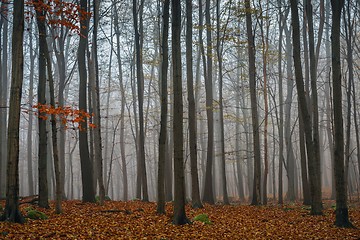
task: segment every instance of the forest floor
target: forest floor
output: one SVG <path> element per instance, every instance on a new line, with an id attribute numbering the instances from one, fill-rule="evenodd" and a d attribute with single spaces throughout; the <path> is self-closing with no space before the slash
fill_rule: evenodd
<path id="1" fill-rule="evenodd" d="M 63 213 L 59 215 L 54 213 L 54 203 L 51 202 L 51 209 L 42 209 L 30 204 L 21 204 L 21 211 L 25 214 L 30 208 L 45 212 L 49 219 L 41 220 L 28 219 L 24 225 L 5 222 L 0 222 L 0 239 L 360 239 L 360 205 L 356 203 L 350 203 L 349 210 L 350 219 L 357 229 L 334 228 L 334 202 L 324 201 L 324 216 L 309 216 L 309 207 L 297 203 L 280 205 L 271 204 L 257 207 L 246 205 L 233 204 L 228 206 L 218 205 L 211 206 L 207 205 L 201 209 L 192 209 L 188 205 L 186 209 L 189 220 L 200 214 L 206 214 L 209 218 L 211 225 L 196 220 L 191 224 L 180 226 L 173 225 L 171 221 L 172 209 L 172 203 L 167 204 L 167 215 L 156 215 L 156 203 L 146 203 L 139 201 L 122 202 L 118 201 L 106 201 L 104 207 L 97 204 L 83 203 L 79 201 L 63 201 Z M 0 203 L 4 206 L 4 202 Z"/>

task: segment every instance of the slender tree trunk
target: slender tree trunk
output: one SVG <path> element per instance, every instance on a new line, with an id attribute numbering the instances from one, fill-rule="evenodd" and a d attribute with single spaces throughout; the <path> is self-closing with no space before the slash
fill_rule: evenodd
<path id="1" fill-rule="evenodd" d="M 341 13 L 344 6 L 344 0 L 331 0 L 332 12 L 331 44 L 332 54 L 333 92 L 334 126 L 334 166 L 336 190 L 336 208 L 335 215 L 336 213 L 335 225 L 338 227 L 353 227 L 352 223 L 349 221 L 347 201 L 347 197 L 346 184 L 344 170 L 344 134 L 342 113 L 342 90 L 340 52 L 340 35 Z"/>
<path id="2" fill-rule="evenodd" d="M 142 59 L 141 54 L 142 51 L 140 41 L 140 35 L 138 25 L 137 1 L 138 0 L 133 0 L 133 14 L 135 37 L 136 61 L 137 90 L 138 94 L 139 121 L 139 162 L 140 166 L 138 174 L 141 176 L 142 196 L 143 201 L 148 201 L 148 192 L 147 179 L 145 159 L 145 142 L 144 119 L 143 101 L 144 95 L 144 82 L 142 68 Z"/>
<path id="3" fill-rule="evenodd" d="M 2 1 L 1 6 L 2 12 L 0 22 L 1 20 L 2 29 L 0 27 L 0 31 L 2 30 L 2 57 L 0 54 L 0 61 L 1 66 L 0 87 L 0 132 L 6 134 L 0 134 L 0 187 L 0 197 L 5 196 L 6 184 L 6 177 L 7 153 L 7 128 L 7 115 L 8 85 L 8 23 L 8 1 Z"/>
<path id="4" fill-rule="evenodd" d="M 174 196 L 174 210 L 173 223 L 176 225 L 180 225 L 189 223 L 185 210 L 185 184 L 184 177 L 183 132 L 183 113 L 182 90 L 182 76 L 181 53 L 181 42 L 180 38 L 181 30 L 181 0 L 172 0 L 172 7 L 173 18 L 172 23 L 172 51 L 173 73 L 174 99 L 174 113 L 173 120 L 174 142 L 174 189 L 175 187 Z"/>
<path id="5" fill-rule="evenodd" d="M 62 188 L 61 184 L 60 167 L 59 153 L 58 149 L 57 130 L 56 117 L 53 113 L 51 116 L 52 144 L 52 146 L 55 174 L 55 196 L 56 201 L 55 208 L 55 212 L 59 215 L 62 211 L 61 203 L 62 199 Z M 47 71 L 49 80 L 50 98 L 50 105 L 55 108 L 55 97 L 54 82 L 52 74 L 51 59 L 50 60 L 49 52 L 47 48 L 47 45 L 45 45 L 46 53 L 47 67 Z"/>
<path id="6" fill-rule="evenodd" d="M 283 27 L 282 23 L 283 19 L 282 11 L 282 0 L 278 0 L 279 14 L 279 43 L 278 47 L 279 55 L 278 64 L 279 84 L 278 82 L 279 90 L 279 123 L 278 127 L 279 137 L 279 158 L 278 162 L 279 167 L 278 174 L 278 185 L 279 183 L 278 190 L 278 202 L 279 204 L 283 204 L 283 168 L 284 156 L 283 158 L 284 147 L 283 138 L 284 140 L 283 133 L 284 120 L 283 115 L 283 85 L 282 62 L 282 47 L 283 31 Z"/>
<path id="7" fill-rule="evenodd" d="M 34 195 L 34 190 L 33 169 L 33 132 L 33 115 L 34 115 L 32 111 L 30 111 L 29 114 L 29 118 L 27 136 L 27 152 L 28 174 L 28 178 L 29 196 Z M 33 44 L 33 35 L 31 34 L 29 35 L 30 57 L 30 64 L 29 85 L 29 107 L 32 107 L 34 103 L 33 101 L 34 99 L 34 79 L 35 59 L 36 57 L 34 53 Z M 30 25 L 31 30 L 33 25 L 31 20 Z"/>
<path id="8" fill-rule="evenodd" d="M 19 209 L 19 136 L 21 101 L 23 78 L 23 50 L 24 16 L 24 1 L 20 0 L 14 0 L 13 5 L 13 20 L 12 43 L 12 71 L 10 95 L 9 118 L 10 120 L 8 124 L 8 154 L 7 173 L 6 202 L 4 212 L 0 219 L 1 220 L 5 220 L 11 222 L 24 223 L 24 219 Z"/>
<path id="9" fill-rule="evenodd" d="M 334 169 L 334 152 L 333 133 L 332 135 L 333 129 L 333 122 L 331 98 L 332 94 L 331 87 L 331 60 L 330 37 L 330 26 L 327 26 L 325 34 L 326 36 L 325 47 L 327 63 L 326 74 L 328 75 L 327 80 L 325 86 L 325 90 L 326 112 L 326 129 L 329 149 L 330 155 L 330 159 L 331 169 Z M 334 175 L 332 170 L 331 179 L 331 199 L 335 199 L 336 192 L 335 187 L 335 180 Z M 330 0 L 326 0 L 326 15 L 325 13 L 326 22 L 330 22 Z"/>
<path id="10" fill-rule="evenodd" d="M 286 36 L 286 59 L 287 67 L 286 65 L 287 79 L 287 95 L 285 101 L 285 111 L 284 134 L 286 149 L 286 165 L 284 161 L 285 168 L 287 172 L 288 184 L 287 198 L 291 201 L 295 201 L 295 159 L 292 140 L 291 115 L 293 96 L 294 85 L 292 64 L 291 53 L 292 46 L 291 39 L 291 32 L 286 25 L 284 29 Z"/>
<path id="11" fill-rule="evenodd" d="M 94 131 L 94 145 L 95 143 L 94 150 L 94 161 L 97 167 L 97 178 L 99 186 L 99 204 L 102 205 L 104 204 L 105 196 L 105 191 L 103 173 L 102 143 L 101 132 L 101 127 L 100 104 L 100 95 L 99 91 L 100 87 L 99 78 L 98 55 L 97 50 L 97 36 L 99 21 L 99 16 L 100 0 L 93 0 L 94 17 L 93 36 L 92 55 L 94 71 L 95 74 L 92 89 L 92 94 L 94 113 L 95 114 L 94 119 L 94 123 L 96 127 L 93 131 Z"/>
<path id="12" fill-rule="evenodd" d="M 39 55 L 45 59 L 46 71 L 39 69 L 39 71 L 44 71 L 47 76 L 49 80 L 50 102 L 50 107 L 55 108 L 55 96 L 54 83 L 52 69 L 52 64 L 48 47 L 46 40 L 47 36 L 45 24 L 46 16 L 46 10 L 44 10 L 40 13 L 38 9 L 38 19 L 37 17 L 39 32 L 39 39 L 41 39 L 41 43 L 45 42 L 44 46 L 40 46 L 44 49 L 41 53 L 43 56 Z M 51 114 L 51 120 L 52 142 L 52 151 L 53 161 L 55 172 L 55 181 L 54 181 L 56 196 L 56 213 L 59 214 L 62 212 L 61 206 L 62 194 L 61 180 L 60 173 L 60 165 L 58 148 L 57 139 L 57 131 L 56 116 L 53 114 Z"/>
<path id="13" fill-rule="evenodd" d="M 39 146 L 38 151 L 39 157 L 38 161 L 39 175 L 39 206 L 45 208 L 49 208 L 48 197 L 48 171 L 47 173 L 48 165 L 47 161 L 48 149 L 47 145 L 48 143 L 47 136 L 46 121 L 47 117 L 45 112 L 38 111 L 38 115 L 39 135 Z M 45 17 L 46 19 L 46 10 L 41 8 L 40 1 L 36 0 L 35 2 L 36 6 L 36 16 L 38 29 L 39 39 L 39 52 L 38 73 L 39 77 L 38 90 L 38 104 L 42 105 L 46 105 L 46 71 L 43 70 L 46 69 L 46 54 L 47 49 L 46 32 Z"/>
<path id="14" fill-rule="evenodd" d="M 192 37 L 193 33 L 192 31 L 193 25 L 192 20 L 193 8 L 191 0 L 187 0 L 186 3 L 186 68 L 188 96 L 188 100 L 189 108 L 188 112 L 189 122 L 189 141 L 191 168 L 191 188 L 192 208 L 201 208 L 203 207 L 201 202 L 199 184 L 197 164 L 197 134 L 196 130 L 197 126 L 196 121 L 196 107 L 194 95 L 193 72 L 193 55 Z"/>
<path id="15" fill-rule="evenodd" d="M 283 20 L 282 0 L 278 0 L 279 12 L 279 44 L 278 48 L 279 54 L 278 64 L 279 84 L 279 124 L 278 128 L 279 134 L 279 179 L 278 202 L 279 204 L 283 204 L 283 170 L 284 154 L 283 156 L 284 150 L 284 113 L 283 98 L 284 100 L 283 93 L 283 84 L 282 61 L 282 48 L 283 30 L 284 28 L 282 24 Z"/>
<path id="16" fill-rule="evenodd" d="M 255 48 L 254 37 L 252 27 L 252 17 L 251 11 L 250 0 L 244 0 L 245 4 L 246 18 L 246 23 L 248 46 L 249 70 L 249 80 L 250 92 L 252 123 L 253 132 L 254 162 L 254 176 L 253 193 L 251 205 L 258 205 L 261 203 L 260 198 L 261 197 L 260 190 L 261 167 L 260 144 L 259 127 L 260 127 L 258 119 L 257 101 L 256 84 L 256 78 L 255 55 Z"/>
<path id="17" fill-rule="evenodd" d="M 55 49 L 55 54 L 57 62 L 57 66 L 59 78 L 58 97 L 58 106 L 65 106 L 65 99 L 64 94 L 66 82 L 66 71 L 65 48 L 65 40 L 67 36 L 68 31 L 65 26 L 60 26 L 59 32 L 54 32 L 52 36 L 57 36 L 53 41 L 54 51 Z M 58 133 L 59 145 L 58 143 L 59 154 L 60 166 L 61 184 L 62 194 L 63 194 L 62 198 L 66 200 L 65 187 L 65 167 L 66 169 L 65 162 L 65 151 L 66 131 L 64 123 L 59 125 Z"/>
<path id="18" fill-rule="evenodd" d="M 295 71 L 296 85 L 297 89 L 300 108 L 304 125 L 305 126 L 309 126 L 305 128 L 306 148 L 308 157 L 309 167 L 310 189 L 311 190 L 312 204 L 311 215 L 318 215 L 322 214 L 321 193 L 316 193 L 317 188 L 316 177 L 313 175 L 317 174 L 314 165 L 316 156 L 314 147 L 312 129 L 311 121 L 309 112 L 307 108 L 304 86 L 302 70 L 301 62 L 300 45 L 300 35 L 299 18 L 296 0 L 291 0 L 291 11 L 293 31 L 293 54 Z M 320 200 L 318 198 L 320 194 Z"/>
<path id="19" fill-rule="evenodd" d="M 114 25 L 116 37 L 117 56 L 119 76 L 119 80 L 121 95 L 121 100 L 120 121 L 121 121 L 120 126 L 120 147 L 122 167 L 123 179 L 123 190 L 124 188 L 123 196 L 123 200 L 126 201 L 128 200 L 128 179 L 126 159 L 125 140 L 125 118 L 124 120 L 125 113 L 126 97 L 126 93 L 123 81 L 122 63 L 121 59 L 120 40 L 120 32 L 118 16 L 117 7 L 116 3 L 114 1 Z"/>
<path id="20" fill-rule="evenodd" d="M 354 27 L 352 19 L 350 6 L 350 2 L 348 1 L 346 6 L 346 10 L 343 16 L 345 25 L 345 34 L 346 48 L 347 52 L 346 55 L 346 59 L 348 67 L 348 71 L 347 98 L 347 115 L 346 113 L 347 119 L 346 129 L 345 148 L 345 168 L 344 172 L 345 176 L 345 186 L 347 187 L 348 183 L 349 173 L 349 168 L 351 155 L 350 150 L 351 141 L 350 137 L 351 125 L 351 97 L 352 85 L 354 77 L 354 73 L 353 50 L 353 37 Z M 355 109 L 355 104 L 354 107 Z"/>
<path id="21" fill-rule="evenodd" d="M 306 205 L 311 205 L 311 197 L 310 192 L 308 179 L 308 175 L 306 159 L 306 154 L 304 128 L 305 127 L 302 119 L 301 112 L 299 112 L 299 119 L 300 117 L 299 124 L 299 139 L 300 157 L 302 186 L 303 194 L 303 204 Z"/>
<path id="22" fill-rule="evenodd" d="M 87 128 L 87 118 L 84 118 L 84 122 L 80 123 L 79 136 L 79 145 L 82 181 L 83 199 L 84 202 L 95 202 L 95 194 L 93 172 L 93 164 L 91 161 L 89 154 L 89 150 Z M 88 27 L 88 23 L 89 19 L 85 16 L 80 13 L 80 17 L 83 19 L 80 22 L 80 37 L 78 51 L 77 56 L 78 60 L 79 78 L 79 109 L 83 111 L 87 111 L 87 82 L 86 59 L 85 55 L 87 46 Z M 81 10 L 87 12 L 88 7 L 86 0 L 80 0 L 80 6 Z"/>
<path id="23" fill-rule="evenodd" d="M 310 64 L 311 93 L 312 107 L 312 120 L 314 152 L 314 157 L 313 162 L 309 162 L 309 168 L 312 168 L 313 173 L 309 172 L 311 174 L 310 179 L 311 185 L 313 185 L 312 192 L 314 205 L 313 206 L 317 208 L 312 213 L 317 213 L 321 211 L 322 207 L 321 182 L 320 155 L 319 132 L 319 123 L 318 108 L 317 85 L 317 71 L 315 51 L 314 35 L 313 24 L 313 12 L 312 7 L 311 0 L 307 0 L 306 5 L 307 16 L 309 32 L 309 42 Z"/>
<path id="24" fill-rule="evenodd" d="M 225 152 L 224 127 L 224 123 L 223 90 L 223 61 L 222 57 L 223 53 L 223 42 L 220 38 L 220 0 L 216 0 L 216 27 L 217 31 L 216 40 L 216 49 L 219 71 L 218 79 L 219 83 L 219 109 L 220 141 L 220 147 L 221 177 L 221 182 L 222 186 L 221 186 L 223 194 L 223 201 L 225 205 L 230 204 L 227 189 L 226 169 Z"/>
<path id="25" fill-rule="evenodd" d="M 241 202 L 245 202 L 245 196 L 244 189 L 242 163 L 242 158 L 240 146 L 241 135 L 240 128 L 240 93 L 240 83 L 241 79 L 240 68 L 240 48 L 238 48 L 237 58 L 238 64 L 237 72 L 236 103 L 236 136 L 235 143 L 236 159 L 237 177 L 237 181 L 238 179 L 237 185 L 239 197 Z"/>
<path id="26" fill-rule="evenodd" d="M 199 12 L 198 10 L 199 18 L 199 59 L 198 63 L 199 69 L 197 76 L 197 86 L 200 86 L 200 79 L 201 81 L 200 72 L 200 60 L 202 61 L 203 73 L 204 79 L 207 75 L 207 70 L 206 59 L 203 40 L 203 31 L 204 27 L 203 20 L 204 16 L 203 9 L 203 1 L 199 0 L 198 4 L 199 6 Z M 201 150 L 201 168 L 203 184 L 203 190 L 205 193 L 205 189 L 206 169 L 206 153 L 205 155 L 206 149 L 206 144 L 203 137 L 200 142 Z M 204 136 L 205 129 L 205 124 L 200 123 L 199 136 Z M 198 87 L 196 92 L 197 94 L 197 102 L 199 101 L 199 97 L 200 87 Z"/>
<path id="27" fill-rule="evenodd" d="M 206 51 L 207 59 L 207 71 L 205 77 L 206 101 L 207 124 L 208 130 L 207 160 L 206 168 L 205 183 L 204 190 L 203 201 L 211 204 L 215 203 L 214 197 L 213 186 L 213 168 L 214 134 L 213 111 L 213 105 L 212 68 L 213 63 L 212 56 L 212 39 L 211 32 L 212 32 L 211 28 L 210 7 L 210 0 L 206 0 L 205 8 L 206 28 L 207 38 L 207 53 Z"/>
<path id="28" fill-rule="evenodd" d="M 170 0 L 165 0 L 163 7 L 163 16 L 162 51 L 161 74 L 160 85 L 161 83 L 161 120 L 160 125 L 159 146 L 158 173 L 157 206 L 157 213 L 161 214 L 165 214 L 165 163 L 166 159 L 167 127 L 168 100 L 167 84 L 168 68 L 168 44 L 169 22 L 169 16 Z"/>
<path id="29" fill-rule="evenodd" d="M 264 84 L 263 88 L 264 96 L 264 103 L 265 107 L 264 108 L 265 112 L 264 121 L 264 167 L 263 186 L 263 190 L 262 194 L 263 204 L 266 205 L 267 203 L 267 181 L 269 169 L 268 156 L 268 117 L 269 113 L 268 106 L 268 99 L 267 92 L 268 94 L 267 71 L 267 60 L 269 44 L 268 42 L 269 30 L 268 10 L 269 8 L 269 1 L 267 0 L 266 5 L 266 17 L 265 15 L 266 23 L 266 30 L 266 36 L 264 33 L 264 28 L 263 17 L 261 20 L 261 28 L 262 44 L 263 66 L 263 74 Z"/>

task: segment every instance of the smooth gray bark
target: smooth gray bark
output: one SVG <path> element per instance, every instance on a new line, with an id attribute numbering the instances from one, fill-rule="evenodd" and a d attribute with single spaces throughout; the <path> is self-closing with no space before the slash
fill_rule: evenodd
<path id="1" fill-rule="evenodd" d="M 14 9 L 13 16 L 12 49 L 12 67 L 11 84 L 10 95 L 9 118 L 10 120 L 8 124 L 8 152 L 7 173 L 6 202 L 4 212 L 0 219 L 11 222 L 24 223 L 25 220 L 22 215 L 19 209 L 19 135 L 21 102 L 23 79 L 23 63 L 24 59 L 23 54 L 24 12 L 24 1 L 20 0 L 14 0 L 13 5 Z"/>
<path id="2" fill-rule="evenodd" d="M 80 123 L 79 136 L 79 148 L 80 154 L 81 172 L 82 180 L 83 202 L 95 202 L 95 194 L 93 172 L 93 164 L 90 158 L 89 151 L 87 124 L 88 122 L 85 116 L 84 122 Z M 77 55 L 78 61 L 79 81 L 79 110 L 87 112 L 87 81 L 86 54 L 88 30 L 88 17 L 79 15 L 84 18 L 80 22 L 80 37 L 78 51 Z M 86 0 L 80 0 L 80 6 L 81 10 L 86 12 L 88 9 Z"/>
<path id="3" fill-rule="evenodd" d="M 174 101 L 173 132 L 174 130 L 174 190 L 174 208 L 173 223 L 176 225 L 180 225 L 189 223 L 189 220 L 186 215 L 185 208 L 185 190 L 184 167 L 184 163 L 183 132 L 183 117 L 182 84 L 182 76 L 181 53 L 181 42 L 180 38 L 181 30 L 181 0 L 172 0 L 172 11 L 173 15 L 172 24 L 172 51 L 173 73 Z"/>
<path id="4" fill-rule="evenodd" d="M 161 214 L 165 214 L 165 170 L 166 154 L 167 132 L 167 124 L 168 102 L 167 82 L 168 70 L 168 45 L 169 23 L 169 17 L 170 1 L 166 0 L 163 5 L 163 12 L 162 35 L 162 49 L 161 53 L 162 53 L 160 82 L 161 86 L 161 96 L 160 94 L 161 102 L 161 117 L 160 124 L 159 147 L 158 169 L 157 204 L 157 213 Z"/>

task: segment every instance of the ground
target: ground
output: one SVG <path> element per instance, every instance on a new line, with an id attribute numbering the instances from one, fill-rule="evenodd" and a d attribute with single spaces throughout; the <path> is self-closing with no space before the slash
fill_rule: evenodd
<path id="1" fill-rule="evenodd" d="M 122 202 L 118 201 L 106 201 L 104 207 L 96 204 L 84 204 L 80 201 L 63 201 L 63 214 L 56 215 L 53 201 L 49 210 L 39 208 L 30 204 L 21 204 L 21 210 L 24 214 L 30 208 L 45 212 L 49 219 L 39 220 L 28 219 L 24 225 L 4 222 L 0 222 L 0 239 L 360 239 L 360 229 L 344 229 L 334 227 L 334 202 L 324 202 L 325 211 L 323 216 L 310 216 L 308 207 L 296 203 L 279 206 L 274 204 L 272 205 L 256 207 L 247 205 L 234 204 L 229 206 L 215 205 L 205 205 L 205 208 L 195 210 L 187 206 L 187 216 L 191 220 L 200 214 L 206 214 L 212 224 L 208 224 L 198 221 L 182 226 L 175 226 L 171 223 L 172 203 L 167 204 L 167 215 L 161 216 L 156 214 L 156 203 L 146 203 L 139 201 Z M 360 228 L 360 207 L 356 204 L 350 204 L 349 212 L 352 223 Z M 4 206 L 4 202 L 0 203 Z"/>

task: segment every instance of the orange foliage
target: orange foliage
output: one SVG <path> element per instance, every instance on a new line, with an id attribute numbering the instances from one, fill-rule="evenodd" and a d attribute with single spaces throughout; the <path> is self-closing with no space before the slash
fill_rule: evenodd
<path id="1" fill-rule="evenodd" d="M 79 23 L 81 20 L 89 18 L 91 16 L 91 12 L 87 12 L 81 9 L 79 5 L 73 2 L 64 1 L 56 0 L 49 0 L 45 2 L 41 1 L 36 1 L 32 0 L 25 3 L 29 6 L 34 6 L 35 10 L 44 11 L 47 13 L 47 23 L 54 28 L 56 28 L 60 26 L 64 26 L 76 33 L 80 35 L 80 25 Z M 26 12 L 26 19 L 33 17 L 33 13 L 29 12 Z"/>
<path id="2" fill-rule="evenodd" d="M 87 119 L 93 116 L 93 114 L 91 114 L 83 110 L 75 109 L 69 106 L 60 107 L 55 107 L 50 105 L 44 104 L 37 104 L 32 107 L 38 110 L 37 116 L 43 120 L 47 120 L 49 115 L 55 115 L 65 127 L 65 128 L 69 128 L 69 124 L 73 129 L 77 128 L 80 130 L 85 130 L 82 123 L 87 123 L 86 119 Z M 95 128 L 97 126 L 94 124 L 90 123 L 87 125 L 91 128 Z"/>
<path id="3" fill-rule="evenodd" d="M 63 213 L 59 215 L 54 213 L 54 202 L 51 203 L 51 209 L 41 209 L 35 206 L 30 206 L 46 213 L 49 218 L 45 220 L 34 220 L 28 219 L 24 225 L 0 222 L 0 238 L 11 239 L 360 239 L 360 229 L 344 229 L 334 227 L 334 210 L 328 205 L 325 210 L 323 216 L 310 216 L 308 210 L 301 205 L 265 206 L 256 207 L 244 205 L 214 206 L 207 205 L 202 209 L 191 209 L 188 205 L 186 208 L 187 216 L 191 219 L 200 214 L 204 213 L 208 215 L 212 224 L 206 224 L 197 221 L 183 226 L 176 226 L 171 223 L 172 204 L 167 204 L 167 215 L 156 215 L 156 203 L 145 203 L 140 201 L 120 202 L 107 200 L 103 206 L 88 203 L 84 204 L 79 201 L 63 201 Z M 360 226 L 360 212 L 358 207 L 352 206 L 349 211 L 352 222 L 355 226 Z M 20 210 L 24 213 L 29 204 L 22 204 Z"/>

